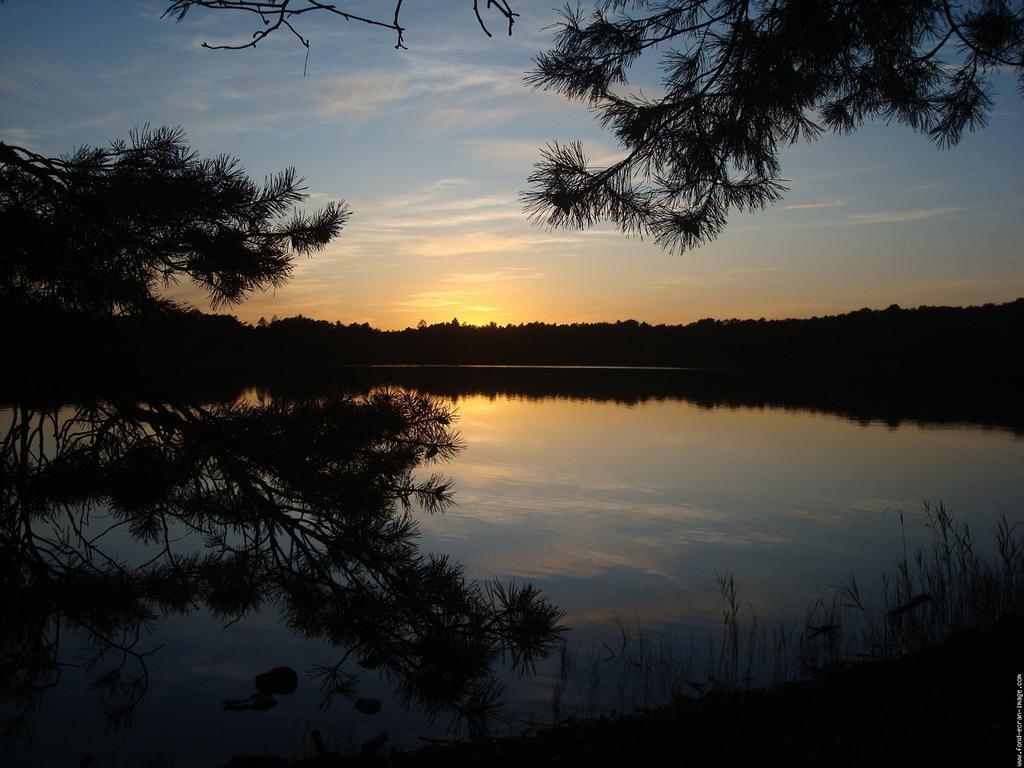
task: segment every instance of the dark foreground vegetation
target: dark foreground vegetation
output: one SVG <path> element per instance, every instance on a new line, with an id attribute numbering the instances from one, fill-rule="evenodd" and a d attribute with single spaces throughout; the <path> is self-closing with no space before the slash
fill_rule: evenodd
<path id="1" fill-rule="evenodd" d="M 941 644 L 899 660 L 880 661 L 836 670 L 821 680 L 787 684 L 777 689 L 724 693 L 693 700 L 680 700 L 664 708 L 639 715 L 571 723 L 519 737 L 476 744 L 431 746 L 419 751 L 397 752 L 385 759 L 359 754 L 337 759 L 297 761 L 291 765 L 392 766 L 649 766 L 842 766 L 917 765 L 950 766 L 1011 764 L 1014 752 L 1014 677 L 1004 660 L 1011 658 L 1024 640 L 1024 622 L 1016 618 L 986 630 L 960 634 Z M 232 768 L 289 765 L 282 760 L 260 758 L 231 762 Z"/>
<path id="2" fill-rule="evenodd" d="M 312 737 L 318 756 L 291 762 L 272 756 L 234 758 L 227 766 L 467 766 L 754 765 L 1012 765 L 1017 743 L 1017 661 L 1024 639 L 1024 539 L 1016 526 L 1001 520 L 995 532 L 995 556 L 981 556 L 967 526 L 956 522 L 944 507 L 926 508 L 933 534 L 932 542 L 903 557 L 883 583 L 880 597 L 869 599 L 854 580 L 810 608 L 803 626 L 766 631 L 753 620 L 742 622 L 733 579 L 723 576 L 723 635 L 698 673 L 691 658 L 670 664 L 626 632 L 614 660 L 621 673 L 637 678 L 656 673 L 675 691 L 666 707 L 580 720 L 565 718 L 554 728 L 532 726 L 515 737 L 433 745 L 379 756 L 373 743 L 348 756 L 329 752 L 318 732 Z M 555 680 L 555 705 L 574 664 L 563 656 L 561 677 Z M 777 685 L 759 689 L 752 680 L 767 673 Z"/>
<path id="3" fill-rule="evenodd" d="M 745 765 L 797 766 L 802 765 L 866 766 L 883 765 L 996 765 L 1012 759 L 1014 748 L 1013 675 L 1006 662 L 1024 640 L 1024 623 L 1018 618 L 987 630 L 957 635 L 946 642 L 903 659 L 882 661 L 836 670 L 821 680 L 788 684 L 773 690 L 725 693 L 694 700 L 680 700 L 663 709 L 636 716 L 575 723 L 539 733 L 534 737 L 400 755 L 392 760 L 395 765 L 426 766 L 457 765 L 556 765 L 563 766 L 624 765 L 704 766 Z M 354 759 L 341 764 L 366 765 L 372 761 Z"/>

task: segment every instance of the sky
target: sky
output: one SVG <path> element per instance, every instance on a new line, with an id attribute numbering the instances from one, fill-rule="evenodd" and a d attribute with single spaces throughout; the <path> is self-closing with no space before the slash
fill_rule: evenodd
<path id="1" fill-rule="evenodd" d="M 547 230 L 529 222 L 518 199 L 540 150 L 547 142 L 581 139 L 595 165 L 616 157 L 618 149 L 587 108 L 523 84 L 534 55 L 552 45 L 555 2 L 514 0 L 520 17 L 510 38 L 495 12 L 485 17 L 494 36 L 483 35 L 468 2 L 404 3 L 407 50 L 394 50 L 394 33 L 317 13 L 304 16 L 296 26 L 310 41 L 309 56 L 296 39 L 281 31 L 246 51 L 207 51 L 200 44 L 246 41 L 255 28 L 247 14 L 194 10 L 180 25 L 160 17 L 167 0 L 107 0 L 100 2 L 9 0 L 0 6 L 0 139 L 51 156 L 125 137 L 136 125 L 180 125 L 200 155 L 234 154 L 257 180 L 293 165 L 306 180 L 310 207 L 344 198 L 355 212 L 340 237 L 311 259 L 299 258 L 291 283 L 229 309 L 243 321 L 297 315 L 391 329 L 457 319 L 464 323 L 589 322 L 631 318 L 652 323 L 684 323 L 707 317 L 808 317 L 869 307 L 979 304 L 1024 297 L 1024 107 L 1010 75 L 995 75 L 996 102 L 987 127 L 943 151 L 907 128 L 872 122 L 849 136 L 831 136 L 785 149 L 780 157 L 789 190 L 780 204 L 754 214 L 732 213 L 723 236 L 699 249 L 670 255 L 648 241 L 626 238 L 605 222 L 585 231 Z M 630 89 L 656 93 L 659 71 L 649 62 L 637 68 Z M 171 295 L 206 310 L 204 295 L 182 284 Z M 379 13 L 385 2 L 352 2 L 352 12 Z"/>

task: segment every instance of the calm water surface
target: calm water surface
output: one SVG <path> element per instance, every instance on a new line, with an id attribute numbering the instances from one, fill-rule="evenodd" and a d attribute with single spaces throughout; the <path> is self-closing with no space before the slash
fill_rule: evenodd
<path id="1" fill-rule="evenodd" d="M 542 585 L 569 614 L 571 625 L 605 622 L 610 614 L 639 615 L 645 622 L 694 623 L 719 616 L 715 572 L 733 572 L 744 596 L 765 616 L 791 616 L 854 572 L 867 578 L 889 568 L 902 549 L 899 514 L 902 510 L 911 541 L 923 534 L 922 501 L 942 502 L 986 541 L 1000 511 L 1017 518 L 1024 514 L 1024 440 L 1009 431 L 965 427 L 865 425 L 830 415 L 772 408 L 701 408 L 687 402 L 666 400 L 627 405 L 605 402 L 472 396 L 456 399 L 466 449 L 453 466 L 458 506 L 441 517 L 423 519 L 424 540 L 465 562 L 472 574 L 523 578 Z"/>
<path id="2" fill-rule="evenodd" d="M 620 619 L 653 633 L 670 632 L 675 643 L 702 642 L 722 621 L 718 574 L 733 573 L 744 612 L 787 621 L 801 620 L 808 605 L 854 574 L 869 594 L 903 550 L 902 529 L 910 547 L 926 536 L 921 502 L 942 502 L 970 526 L 986 551 L 999 513 L 1024 520 L 1024 439 L 1012 429 L 979 426 L 855 421 L 835 414 L 780 407 L 705 407 L 672 396 L 629 403 L 613 400 L 447 393 L 460 415 L 457 425 L 466 446 L 453 463 L 439 468 L 454 478 L 456 505 L 441 515 L 419 514 L 421 548 L 463 562 L 468 578 L 531 581 L 564 610 L 570 646 L 613 644 Z M 381 715 L 362 716 L 341 700 L 325 714 L 317 712 L 317 687 L 303 676 L 313 663 L 334 660 L 336 650 L 286 631 L 272 607 L 229 627 L 203 614 L 160 621 L 145 641 L 152 649 L 150 690 L 126 732 L 106 736 L 81 672 L 70 667 L 33 722 L 33 742 L 10 759 L 13 765 L 72 765 L 94 751 L 98 765 L 219 765 L 232 755 L 302 749 L 312 727 L 321 728 L 333 749 L 351 748 L 384 729 L 394 741 L 414 742 L 420 735 L 444 736 L 445 720 L 428 727 L 417 712 L 401 713 L 385 681 L 365 673 L 358 695 L 385 701 Z M 282 664 L 300 670 L 300 689 L 269 712 L 224 713 L 220 701 L 249 695 L 254 674 Z M 542 720 L 551 714 L 549 669 L 531 680 L 511 681 L 506 701 L 513 716 Z"/>

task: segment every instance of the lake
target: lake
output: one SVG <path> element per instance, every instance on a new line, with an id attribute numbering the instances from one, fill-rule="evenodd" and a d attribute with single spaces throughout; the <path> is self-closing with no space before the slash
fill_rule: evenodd
<path id="1" fill-rule="evenodd" d="M 897 559 L 930 536 L 922 503 L 943 504 L 973 531 L 979 551 L 988 552 L 999 515 L 1024 520 L 1024 435 L 1013 405 L 906 387 L 883 399 L 837 384 L 735 382 L 731 374 L 617 369 L 395 369 L 341 373 L 332 388 L 365 392 L 380 386 L 411 386 L 454 407 L 462 446 L 451 461 L 414 470 L 421 479 L 436 470 L 452 480 L 452 503 L 440 512 L 415 511 L 419 548 L 462 564 L 467 580 L 531 583 L 562 610 L 572 674 L 558 682 L 559 653 L 528 677 L 502 673 L 507 731 L 551 720 L 556 693 L 562 715 L 656 704 L 663 691 L 643 675 L 623 682 L 624 637 L 691 664 L 688 677 L 698 679 L 709 641 L 721 635 L 723 603 L 720 578 L 733 577 L 743 626 L 755 615 L 762 627 L 803 623 L 809 608 L 855 575 L 865 594 L 873 595 Z M 339 697 L 327 712 L 319 712 L 320 691 L 307 674 L 316 664 L 335 663 L 341 652 L 320 636 L 284 626 L 280 607 L 272 602 L 232 623 L 202 610 L 150 620 L 137 648 L 146 651 L 147 685 L 128 722 L 109 734 L 96 707 L 95 679 L 73 662 L 83 660 L 73 637 L 62 638 L 60 680 L 28 715 L 30 740 L 9 757 L 9 765 L 77 765 L 91 752 L 99 765 L 222 765 L 231 755 L 308 752 L 310 729 L 319 728 L 331 749 L 352 749 L 384 730 L 392 743 L 416 744 L 420 736 L 445 738 L 450 718 L 442 713 L 431 726 L 415 706 L 404 712 L 388 678 L 363 668 L 351 698 Z M 254 675 L 281 665 L 298 671 L 298 689 L 268 711 L 225 711 L 220 704 L 252 695 Z M 137 536 L 116 534 L 107 544 L 122 558 L 141 558 Z M 311 393 L 249 388 L 240 399 L 256 403 Z M 381 700 L 382 712 L 366 715 L 353 708 L 354 699 Z M 17 669 L 16 649 L 8 637 L 5 663 Z M 9 426 L 15 412 L 6 410 L 0 426 Z"/>

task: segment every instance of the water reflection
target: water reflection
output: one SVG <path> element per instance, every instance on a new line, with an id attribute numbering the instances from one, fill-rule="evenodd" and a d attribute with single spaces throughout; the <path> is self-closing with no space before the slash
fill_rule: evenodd
<path id="1" fill-rule="evenodd" d="M 369 370 L 335 385 L 272 387 L 273 399 L 251 389 L 229 406 L 105 402 L 86 408 L 0 410 L 3 452 L 0 598 L 14 620 L 0 622 L 0 690 L 11 714 L 49 698 L 50 711 L 29 716 L 51 728 L 85 730 L 80 713 L 103 701 L 118 721 L 135 713 L 134 744 L 170 739 L 168 723 L 181 724 L 180 750 L 196 745 L 179 764 L 216 764 L 235 752 L 281 752 L 334 722 L 329 748 L 358 745 L 387 727 L 393 742 L 410 743 L 425 733 L 420 721 L 395 722 L 387 676 L 407 701 L 483 722 L 495 687 L 494 663 L 504 652 L 521 664 L 543 647 L 554 612 L 519 613 L 517 605 L 538 605 L 534 592 L 503 596 L 469 580 L 500 578 L 532 583 L 567 612 L 570 646 L 616 647 L 617 617 L 653 633 L 670 630 L 681 648 L 704 647 L 723 616 L 716 573 L 733 573 L 746 617 L 790 622 L 853 573 L 869 588 L 902 550 L 898 511 L 905 512 L 908 544 L 927 531 L 912 517 L 923 499 L 942 500 L 976 531 L 981 548 L 999 511 L 1017 520 L 1024 505 L 1024 448 L 1012 403 L 992 420 L 973 416 L 1000 409 L 1000 401 L 964 400 L 928 416 L 895 400 L 860 405 L 826 389 L 805 409 L 799 394 L 771 399 L 755 387 L 700 391 L 679 385 L 687 372 L 470 370 Z M 533 722 L 550 717 L 553 688 L 542 664 L 538 677 L 506 679 L 505 713 Z M 58 663 L 77 660 L 72 634 L 90 639 L 90 658 L 103 651 L 87 680 L 117 682 L 69 699 L 65 690 L 82 674 Z M 272 715 L 254 676 L 283 665 L 300 673 L 295 694 L 276 693 Z M 305 675 L 318 660 L 325 696 L 352 695 L 320 719 L 317 692 Z M 452 457 L 457 504 L 450 505 L 448 480 L 427 477 L 426 465 Z M 376 387 L 416 380 L 443 403 Z M 77 764 L 84 750 L 70 748 L 46 765 Z M 455 437 L 449 409 L 456 407 L 465 447 Z M 465 577 L 447 560 L 423 553 L 443 552 L 465 567 Z M 221 710 L 225 699 L 248 711 L 243 715 Z M 445 515 L 417 514 L 421 506 L 446 509 Z M 33 751 L 24 765 L 44 765 Z"/>
<path id="2" fill-rule="evenodd" d="M 894 429 L 903 424 L 963 424 L 999 427 L 1024 434 L 1024 401 L 1018 396 L 1023 382 L 1020 373 L 981 377 L 971 370 L 948 370 L 940 377 L 928 377 L 874 370 L 769 370 L 500 366 L 374 366 L 336 368 L 332 377 L 307 379 L 286 372 L 267 383 L 271 390 L 308 395 L 330 390 L 365 391 L 385 385 L 407 387 L 454 400 L 479 396 L 493 399 L 566 400 L 613 403 L 630 406 L 666 401 L 686 402 L 703 409 L 772 408 L 827 413 L 863 424 L 882 423 Z"/>
<path id="3" fill-rule="evenodd" d="M 929 534 L 920 513 L 922 500 L 942 500 L 978 532 L 979 547 L 990 546 L 990 533 L 1000 511 L 1016 519 L 1024 507 L 1024 442 L 1012 433 L 963 427 L 863 425 L 822 413 L 766 408 L 708 409 L 686 401 L 669 399 L 628 406 L 612 402 L 476 397 L 459 397 L 460 426 L 468 445 L 455 464 L 459 505 L 441 520 L 423 520 L 424 540 L 452 553 L 472 571 L 522 578 L 540 586 L 566 611 L 571 627 L 607 626 L 613 614 L 629 618 L 639 613 L 646 626 L 699 624 L 697 642 L 722 618 L 715 573 L 733 572 L 743 596 L 763 619 L 791 619 L 854 573 L 871 586 L 901 552 L 901 511 L 910 545 Z"/>
<path id="4" fill-rule="evenodd" d="M 98 704 L 113 727 L 129 722 L 149 687 L 147 628 L 161 617 L 206 610 L 230 624 L 272 605 L 294 634 L 325 640 L 340 650 L 337 662 L 314 669 L 325 708 L 338 696 L 355 696 L 359 675 L 371 669 L 393 681 L 404 703 L 463 719 L 473 731 L 486 729 L 500 694 L 493 667 L 503 657 L 522 670 L 547 653 L 558 636 L 559 611 L 529 585 L 478 584 L 465 578 L 461 566 L 442 556 L 425 555 L 417 548 L 413 506 L 436 512 L 450 504 L 451 483 L 440 475 L 417 476 L 416 467 L 452 458 L 460 447 L 447 406 L 407 391 L 381 390 L 362 398 L 337 395 L 299 402 L 282 400 L 214 406 L 162 403 L 100 403 L 73 409 L 14 408 L 4 412 L 0 472 L 0 688 L 6 738 L 26 736 L 35 710 L 56 687 L 71 662 L 85 669 Z"/>

